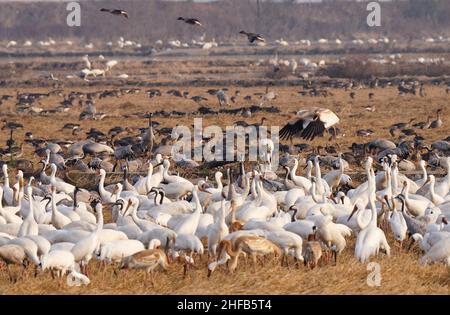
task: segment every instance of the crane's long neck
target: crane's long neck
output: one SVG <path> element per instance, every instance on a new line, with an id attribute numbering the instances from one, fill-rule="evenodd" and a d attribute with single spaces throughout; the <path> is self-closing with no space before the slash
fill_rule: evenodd
<path id="1" fill-rule="evenodd" d="M 202 213 L 202 207 L 199 199 L 198 196 L 196 189 L 194 189 L 192 193 L 193 195 L 193 200 L 196 206 L 195 212 L 198 213 Z"/>
<path id="2" fill-rule="evenodd" d="M 341 176 L 344 172 L 344 165 L 343 160 L 340 156 L 339 160 L 339 164 L 340 168 L 339 167 L 340 173 Z"/>
<path id="3" fill-rule="evenodd" d="M 320 165 L 318 159 L 315 159 L 314 166 L 315 170 L 315 174 L 316 180 L 320 180 L 321 178 L 321 174 Z"/>
<path id="4" fill-rule="evenodd" d="M 9 182 L 9 178 L 7 168 L 3 168 L 4 182 L 4 186 L 5 186 L 9 188 L 10 186 Z"/>
<path id="5" fill-rule="evenodd" d="M 370 223 L 368 223 L 372 226 L 377 226 L 377 213 L 375 203 L 375 191 L 376 189 L 375 176 L 372 169 L 370 167 L 369 173 L 369 177 L 368 181 L 369 187 L 368 186 L 369 200 L 369 204 L 371 212 L 371 216 Z"/>
<path id="6" fill-rule="evenodd" d="M 309 162 L 307 165 L 306 173 L 306 177 L 307 179 L 311 179 L 312 173 L 312 164 Z"/>
<path id="7" fill-rule="evenodd" d="M 146 193 L 148 193 L 151 188 L 150 185 L 151 187 L 151 182 L 153 174 L 153 168 L 150 166 L 148 169 L 147 178 L 146 176 L 146 181 L 145 186 L 146 184 L 145 190 L 146 188 Z"/>
<path id="8" fill-rule="evenodd" d="M 296 158 L 295 160 L 294 165 L 290 171 L 291 177 L 291 178 L 295 178 L 293 177 L 296 176 L 296 172 L 298 167 L 298 162 Z"/>
<path id="9" fill-rule="evenodd" d="M 58 211 L 55 198 L 55 196 L 52 192 L 52 201 L 51 199 L 52 207 L 52 219 L 55 219 L 56 215 L 57 213 L 58 215 Z"/>
<path id="10" fill-rule="evenodd" d="M 319 163 L 318 159 L 315 159 L 315 163 L 314 167 L 315 169 L 316 185 L 316 189 L 317 189 L 319 193 L 324 193 L 324 189 L 321 177 L 321 172 Z"/>
<path id="11" fill-rule="evenodd" d="M 311 187 L 311 196 L 314 202 L 316 203 L 320 203 L 319 196 L 316 195 L 316 183 L 317 182 L 313 181 Z"/>
<path id="12" fill-rule="evenodd" d="M 247 195 L 248 197 L 250 191 L 250 187 L 249 178 L 246 176 L 244 176 L 244 189 L 241 195 L 242 196 L 244 197 L 242 198 L 247 198 Z"/>
<path id="13" fill-rule="evenodd" d="M 221 181 L 221 177 L 219 173 L 217 173 L 215 174 L 215 178 L 217 185 L 217 189 L 220 189 L 220 191 L 223 187 L 223 185 Z"/>
<path id="14" fill-rule="evenodd" d="M 100 233 L 100 232 L 103 228 L 104 221 L 103 216 L 102 208 L 101 206 L 99 210 L 98 208 L 97 221 L 97 226 L 96 230 L 97 234 Z"/>
<path id="15" fill-rule="evenodd" d="M 429 188 L 430 194 L 432 198 L 430 199 L 434 200 L 436 196 L 435 189 L 435 181 L 433 178 L 430 182 L 430 184 Z"/>
<path id="16" fill-rule="evenodd" d="M 100 175 L 99 186 L 99 192 L 103 193 L 104 192 L 105 192 L 104 184 L 105 180 L 106 174 L 102 172 Z"/>
<path id="17" fill-rule="evenodd" d="M 32 196 L 30 193 L 29 198 L 29 212 L 27 216 L 27 220 L 34 220 L 34 208 L 32 200 Z"/>
<path id="18" fill-rule="evenodd" d="M 165 166 L 164 165 L 163 174 L 164 179 L 168 179 L 166 178 L 170 177 L 169 170 L 170 165 L 168 163 L 167 166 Z"/>
<path id="19" fill-rule="evenodd" d="M 423 175 L 423 181 L 424 183 L 427 179 L 427 175 L 428 176 L 426 168 L 424 163 L 421 163 L 420 165 Z"/>
<path id="20" fill-rule="evenodd" d="M 237 222 L 236 221 L 236 206 L 235 202 L 232 201 L 231 204 L 231 223 Z"/>
<path id="21" fill-rule="evenodd" d="M 132 206 L 130 213 L 132 218 L 135 223 L 139 225 L 143 220 L 139 218 L 138 219 L 137 212 L 137 207 L 133 206 L 135 205 L 130 205 L 131 208 Z"/>
<path id="22" fill-rule="evenodd" d="M 388 193 L 392 193 L 391 176 L 391 171 L 389 168 L 386 172 L 387 187 L 386 188 L 388 192 Z"/>
<path id="23" fill-rule="evenodd" d="M 286 167 L 285 179 L 285 183 L 287 183 L 289 181 L 290 177 L 290 168 L 288 167 Z"/>
<path id="24" fill-rule="evenodd" d="M 398 169 L 396 165 L 392 170 L 392 187 L 391 189 L 393 194 L 397 194 L 398 186 Z"/>

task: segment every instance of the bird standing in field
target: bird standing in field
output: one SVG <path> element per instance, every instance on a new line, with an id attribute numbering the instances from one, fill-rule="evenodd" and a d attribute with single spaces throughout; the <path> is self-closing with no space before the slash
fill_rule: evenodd
<path id="1" fill-rule="evenodd" d="M 203 26 L 199 19 L 195 18 L 190 18 L 178 17 L 177 21 L 178 20 L 183 21 L 188 24 L 196 26 Z"/>
<path id="2" fill-rule="evenodd" d="M 126 18 L 130 17 L 129 16 L 127 11 L 119 9 L 109 9 L 103 8 L 99 10 L 103 12 L 108 12 L 114 15 L 120 15 L 125 17 Z"/>
<path id="3" fill-rule="evenodd" d="M 243 34 L 247 36 L 248 40 L 250 43 L 254 43 L 256 41 L 265 42 L 265 40 L 263 36 L 259 34 L 246 32 L 247 31 L 240 31 L 240 34 Z"/>
<path id="4" fill-rule="evenodd" d="M 280 131 L 280 139 L 285 140 L 289 139 L 291 142 L 293 137 L 300 137 L 306 140 L 312 140 L 318 136 L 322 136 L 325 130 L 332 127 L 337 124 L 340 120 L 335 113 L 328 109 L 321 108 L 317 108 L 312 110 L 301 110 L 297 113 L 297 117 L 292 121 L 287 123 Z"/>

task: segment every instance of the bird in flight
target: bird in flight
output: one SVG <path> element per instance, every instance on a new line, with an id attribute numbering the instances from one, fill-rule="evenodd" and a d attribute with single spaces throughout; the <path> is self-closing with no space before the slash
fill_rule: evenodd
<path id="1" fill-rule="evenodd" d="M 194 18 L 190 18 L 178 17 L 177 21 L 178 20 L 183 21 L 188 24 L 192 25 L 203 26 L 201 22 L 198 19 Z"/>
<path id="2" fill-rule="evenodd" d="M 256 41 L 265 42 L 265 40 L 263 36 L 259 34 L 246 32 L 244 31 L 240 31 L 240 34 L 243 34 L 247 36 L 249 42 L 252 43 Z"/>
<path id="3" fill-rule="evenodd" d="M 120 15 L 126 17 L 124 18 L 128 18 L 128 12 L 124 10 L 118 9 L 109 9 L 103 8 L 99 10 L 103 12 L 108 12 L 114 15 Z"/>
<path id="4" fill-rule="evenodd" d="M 340 120 L 335 113 L 328 109 L 320 108 L 316 108 L 312 110 L 300 110 L 293 121 L 287 123 L 280 131 L 280 140 L 286 140 L 288 139 L 292 141 L 292 137 L 300 137 L 306 140 L 312 140 L 318 136 L 322 136 L 325 130 L 337 124 Z"/>

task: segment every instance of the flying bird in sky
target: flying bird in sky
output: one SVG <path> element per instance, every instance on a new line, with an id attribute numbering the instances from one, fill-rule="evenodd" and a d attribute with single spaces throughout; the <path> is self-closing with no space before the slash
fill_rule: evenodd
<path id="1" fill-rule="evenodd" d="M 192 25 L 203 26 L 199 19 L 194 18 L 190 18 L 178 17 L 177 21 L 178 20 L 183 21 L 188 24 Z"/>
<path id="2" fill-rule="evenodd" d="M 240 31 L 240 34 L 245 34 L 247 37 L 249 42 L 252 43 L 256 41 L 265 42 L 265 40 L 262 35 L 254 33 L 250 33 L 245 31 Z"/>
<path id="3" fill-rule="evenodd" d="M 128 12 L 124 10 L 118 9 L 109 9 L 103 8 L 99 10 L 103 12 L 108 12 L 114 15 L 120 15 L 126 17 L 124 18 L 128 18 Z"/>

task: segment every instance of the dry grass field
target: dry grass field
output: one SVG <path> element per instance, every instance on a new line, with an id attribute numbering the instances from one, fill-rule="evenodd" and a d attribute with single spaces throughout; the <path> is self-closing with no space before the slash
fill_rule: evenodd
<path id="1" fill-rule="evenodd" d="M 365 281 L 368 275 L 367 264 L 358 263 L 353 255 L 354 237 L 348 240 L 347 246 L 336 266 L 328 264 L 309 271 L 304 266 L 285 268 L 272 261 L 254 271 L 250 264 L 246 267 L 241 262 L 236 272 L 230 275 L 223 269 L 219 269 L 207 280 L 206 257 L 198 258 L 197 268 L 184 280 L 182 264 L 172 264 L 168 272 L 156 274 L 156 286 L 143 282 L 143 272 L 131 271 L 120 271 L 116 276 L 111 265 L 104 272 L 94 260 L 89 266 L 91 283 L 88 287 L 59 286 L 49 273 L 39 274 L 35 279 L 30 268 L 16 284 L 10 284 L 5 267 L 0 269 L 0 293 L 9 294 L 244 294 L 450 294 L 450 269 L 440 265 L 421 267 L 418 262 L 420 253 L 415 250 L 408 252 L 399 249 L 389 232 L 388 236 L 393 256 L 371 259 L 381 264 L 381 287 L 369 287 Z M 72 91 L 91 92 L 123 88 L 141 88 L 140 93 L 94 100 L 98 112 L 103 112 L 108 115 L 101 121 L 77 121 L 81 109 L 76 105 L 68 111 L 48 115 L 30 114 L 18 114 L 15 110 L 15 100 L 4 101 L 0 108 L 0 120 L 20 122 L 25 128 L 15 133 L 15 140 L 19 143 L 23 142 L 25 132 L 31 131 L 35 137 L 50 140 L 85 140 L 85 132 L 94 127 L 106 133 L 114 126 L 131 127 L 147 127 L 147 120 L 132 115 L 136 113 L 163 111 L 195 112 L 200 106 L 192 100 L 167 95 L 167 91 L 174 88 L 209 98 L 202 104 L 218 110 L 217 98 L 206 93 L 207 89 L 226 87 L 206 83 L 219 79 L 229 82 L 226 86 L 232 96 L 235 90 L 241 90 L 241 95 L 231 107 L 247 107 L 259 103 L 255 95 L 252 101 L 244 101 L 243 96 L 265 91 L 265 84 L 258 85 L 251 80 L 261 79 L 264 69 L 254 69 L 245 62 L 233 63 L 204 61 L 200 59 L 186 62 L 176 60 L 147 63 L 140 61 L 120 61 L 114 74 L 120 74 L 122 70 L 133 76 L 128 80 L 99 78 L 87 83 L 79 79 L 67 80 L 63 76 L 75 71 L 63 64 L 59 70 L 55 68 L 55 75 L 61 78 L 58 87 L 63 95 L 67 95 Z M 450 135 L 450 94 L 446 94 L 445 87 L 426 84 L 427 96 L 399 96 L 396 87 L 354 90 L 356 97 L 351 99 L 348 92 L 341 89 L 330 89 L 334 96 L 324 97 L 298 96 L 301 86 L 276 84 L 269 88 L 279 96 L 264 106 L 277 106 L 281 112 L 277 114 L 258 113 L 247 119 L 237 115 L 203 116 L 203 126 L 215 124 L 224 127 L 242 119 L 254 124 L 266 116 L 269 125 L 282 126 L 291 118 L 294 111 L 315 106 L 329 108 L 342 119 L 339 125 L 342 135 L 331 143 L 325 137 L 314 141 L 314 145 L 335 145 L 343 152 L 349 151 L 352 142 L 360 143 L 383 137 L 390 139 L 389 126 L 395 123 L 408 121 L 413 118 L 423 122 L 439 108 L 444 108 L 443 125 L 440 129 L 417 131 L 424 137 L 427 144 Z M 15 95 L 19 92 L 36 92 L 47 93 L 55 88 L 37 78 L 38 69 L 50 68 L 55 61 L 35 60 L 21 70 L 10 68 L 11 74 L 7 86 L 0 87 L 0 95 Z M 183 117 L 154 117 L 161 127 L 173 127 L 177 124 L 191 126 L 194 118 L 191 114 Z M 40 100 L 38 106 L 44 109 L 55 108 L 64 98 L 60 96 L 53 96 Z M 36 171 L 39 158 L 33 155 L 34 147 L 25 144 L 23 158 L 32 160 Z M 83 131 L 77 135 L 60 129 L 67 123 L 80 123 Z M 150 84 L 162 91 L 162 97 L 149 98 L 144 92 Z M 374 136 L 364 138 L 356 136 L 356 130 L 367 128 L 374 130 Z M 0 145 L 4 147 L 9 134 L 5 130 L 0 132 Z M 203 81 L 202 86 L 184 86 L 183 81 Z M 7 61 L 1 61 L 0 65 L 4 70 L 9 68 Z M 235 82 L 245 81 L 246 77 L 252 83 L 247 86 Z M 369 105 L 375 106 L 375 112 L 364 110 Z M 367 97 L 370 92 L 376 94 L 372 100 Z M 289 77 L 295 81 L 299 77 Z"/>
<path id="2" fill-rule="evenodd" d="M 366 281 L 372 270 L 367 270 L 368 265 L 357 262 L 353 255 L 354 238 L 350 239 L 336 266 L 332 263 L 310 270 L 302 265 L 298 268 L 290 260 L 290 268 L 282 267 L 270 259 L 264 267 L 258 266 L 255 273 L 250 261 L 246 267 L 242 258 L 235 273 L 230 274 L 224 269 L 217 269 L 208 280 L 205 256 L 196 263 L 198 269 L 192 271 L 189 276 L 183 279 L 183 268 L 181 264 L 173 264 L 166 273 L 156 273 L 154 288 L 149 280 L 145 284 L 143 271 L 119 270 L 116 275 L 114 271 L 116 267 L 108 266 L 105 271 L 96 260 L 89 265 L 91 283 L 87 286 L 69 287 L 65 283 L 61 286 L 48 273 L 39 275 L 35 278 L 31 269 L 25 272 L 22 279 L 14 284 L 10 283 L 5 270 L 0 273 L 0 292 L 7 294 L 191 294 L 195 295 L 226 294 L 369 294 L 449 294 L 450 272 L 448 268 L 442 265 L 420 266 L 418 262 L 419 253 L 414 250 L 410 252 L 400 249 L 389 235 L 392 252 L 391 257 L 371 259 L 381 265 L 381 287 L 370 287 Z"/>

